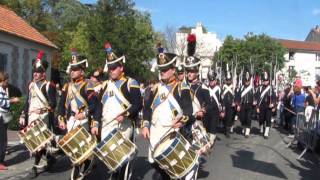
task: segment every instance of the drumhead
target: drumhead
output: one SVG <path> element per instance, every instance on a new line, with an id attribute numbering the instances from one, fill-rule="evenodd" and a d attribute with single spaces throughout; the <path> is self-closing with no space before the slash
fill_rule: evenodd
<path id="1" fill-rule="evenodd" d="M 178 141 L 177 133 L 175 132 L 173 132 L 169 134 L 162 139 L 155 147 L 154 151 L 153 156 L 156 157 L 162 154 L 171 147 L 172 144 L 176 144 Z"/>
<path id="2" fill-rule="evenodd" d="M 98 149 L 101 149 L 102 147 L 103 146 L 110 140 L 115 136 L 118 131 L 117 128 L 115 128 L 103 139 L 97 146 Z"/>
<path id="3" fill-rule="evenodd" d="M 73 136 L 84 127 L 81 126 L 79 126 L 75 128 L 70 131 L 61 139 L 60 140 L 58 143 L 58 145 L 62 146 L 71 139 L 72 139 Z"/>

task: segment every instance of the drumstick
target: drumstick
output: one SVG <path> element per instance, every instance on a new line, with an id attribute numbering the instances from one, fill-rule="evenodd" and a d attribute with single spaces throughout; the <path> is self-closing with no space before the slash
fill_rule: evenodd
<path id="1" fill-rule="evenodd" d="M 122 112 L 120 113 L 113 119 L 109 122 L 107 123 L 103 126 L 101 127 L 103 128 L 111 123 L 115 120 L 116 120 L 117 117 L 127 112 L 128 110 L 131 106 L 130 106 Z M 119 123 L 118 122 L 118 124 L 119 124 Z"/>
<path id="2" fill-rule="evenodd" d="M 148 142 L 149 142 L 149 144 L 150 148 L 149 148 L 152 154 L 154 153 L 154 148 L 151 143 L 150 138 Z"/>
<path id="3" fill-rule="evenodd" d="M 172 129 L 176 130 L 171 126 L 170 127 L 164 134 L 160 139 L 158 143 L 156 143 L 155 147 L 162 141 L 164 137 L 168 135 Z M 149 140 L 150 145 L 152 148 L 153 149 L 154 149 L 152 145 L 151 146 L 151 141 Z"/>

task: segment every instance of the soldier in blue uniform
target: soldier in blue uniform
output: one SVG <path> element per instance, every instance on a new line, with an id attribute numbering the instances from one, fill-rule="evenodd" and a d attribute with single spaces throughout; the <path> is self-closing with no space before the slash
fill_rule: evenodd
<path id="1" fill-rule="evenodd" d="M 72 55 L 72 59 L 68 66 L 67 73 L 70 74 L 71 82 L 66 83 L 63 87 L 61 97 L 59 104 L 58 114 L 59 126 L 62 129 L 66 129 L 70 131 L 78 126 L 82 126 L 93 135 L 98 135 L 98 131 L 100 116 L 101 112 L 97 110 L 98 104 L 98 100 L 97 95 L 94 90 L 94 84 L 90 80 L 86 79 L 84 72 L 88 65 L 87 60 L 85 56 L 78 55 L 73 48 Z M 91 159 L 86 159 L 83 164 L 73 166 L 71 174 L 71 179 L 81 179 L 90 171 Z"/>
<path id="2" fill-rule="evenodd" d="M 155 85 L 150 92 L 149 98 L 145 99 L 143 111 L 142 133 L 145 138 L 150 140 L 149 153 L 149 161 L 156 170 L 156 174 L 153 179 L 171 179 L 154 161 L 150 152 L 154 151 L 154 147 L 158 144 L 162 137 L 174 130 L 174 128 L 180 129 L 189 124 L 192 120 L 192 103 L 190 95 L 190 90 L 187 84 L 183 82 L 179 82 L 176 78 L 176 68 L 175 66 L 177 55 L 172 53 L 164 53 L 162 49 L 157 56 L 157 67 L 160 72 L 160 82 Z"/>
<path id="3" fill-rule="evenodd" d="M 105 71 L 109 73 L 109 79 L 102 83 L 102 88 L 100 94 L 101 99 L 99 103 L 100 104 L 99 108 L 100 108 L 102 118 L 101 123 L 102 121 L 101 139 L 104 139 L 113 129 L 117 128 L 126 138 L 130 140 L 134 143 L 135 142 L 134 131 L 139 112 L 142 108 L 142 100 L 139 83 L 134 79 L 130 77 L 126 76 L 124 70 L 125 56 L 117 57 L 113 51 L 110 43 L 105 43 L 105 49 L 107 57 L 106 60 Z M 119 170 L 111 175 L 113 179 L 130 179 L 131 173 L 131 168 L 130 161 L 122 166 Z"/>

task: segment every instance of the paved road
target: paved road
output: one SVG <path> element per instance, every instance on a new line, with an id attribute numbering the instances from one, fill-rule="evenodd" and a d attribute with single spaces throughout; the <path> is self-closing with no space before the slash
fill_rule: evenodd
<path id="1" fill-rule="evenodd" d="M 297 148 L 287 148 L 285 142 L 287 139 L 285 134 L 276 129 L 272 129 L 270 138 L 266 140 L 259 135 L 256 122 L 251 137 L 247 139 L 240 135 L 240 128 L 235 129 L 237 131 L 230 139 L 226 139 L 223 134 L 218 134 L 218 139 L 210 156 L 202 159 L 202 164 L 198 174 L 198 179 L 231 180 L 274 180 L 287 179 L 294 180 L 298 179 L 309 180 L 319 180 L 320 174 L 320 164 L 312 153 L 308 153 L 300 160 L 296 160 L 301 150 Z M 0 172 L 0 179 L 14 180 L 15 179 L 25 179 L 28 170 L 31 168 L 32 160 L 28 158 L 28 154 L 22 146 L 15 146 L 16 151 L 8 156 L 7 161 L 10 166 L 10 172 Z M 147 180 L 154 179 L 152 176 L 154 171 L 150 166 L 147 160 L 147 143 L 138 135 L 137 142 L 139 150 L 138 157 L 134 160 L 133 180 Z M 41 173 L 37 180 L 65 180 L 69 179 L 70 171 L 70 163 L 66 157 L 60 157 L 55 167 L 55 171 Z M 103 179 L 107 179 L 108 174 L 103 164 L 99 162 L 94 170 L 86 179 L 93 179 L 98 180 Z"/>

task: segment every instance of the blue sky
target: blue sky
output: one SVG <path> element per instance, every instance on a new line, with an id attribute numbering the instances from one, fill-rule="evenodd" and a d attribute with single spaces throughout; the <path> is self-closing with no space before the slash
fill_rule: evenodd
<path id="1" fill-rule="evenodd" d="M 265 33 L 273 37 L 278 38 L 298 40 L 304 40 L 312 27 L 320 23 L 320 0 L 195 0 L 134 0 L 136 8 L 142 11 L 148 11 L 151 15 L 153 26 L 156 31 L 164 31 L 165 27 L 169 25 L 178 28 L 183 25 L 188 26 L 195 26 L 196 22 L 201 22 L 209 31 L 217 33 L 219 38 L 223 39 L 227 35 L 232 35 L 239 38 L 248 32 L 253 32 L 256 34 Z M 81 0 L 81 2 L 90 3 L 95 3 L 95 0 Z"/>

